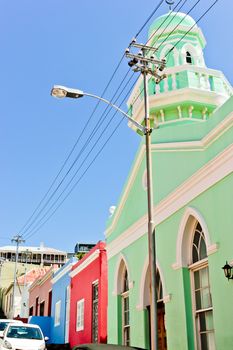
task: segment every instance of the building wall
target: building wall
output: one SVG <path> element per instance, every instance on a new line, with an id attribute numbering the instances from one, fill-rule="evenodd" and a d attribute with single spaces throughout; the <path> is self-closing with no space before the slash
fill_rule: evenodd
<path id="1" fill-rule="evenodd" d="M 67 299 L 67 287 L 70 287 L 70 281 L 71 279 L 69 275 L 72 265 L 78 260 L 75 258 L 71 258 L 66 264 L 55 273 L 53 277 L 54 281 L 52 285 L 52 312 L 51 314 L 52 318 L 51 329 L 51 342 L 57 344 L 64 344 L 65 342 L 66 325 Z M 55 313 L 56 303 L 61 301 L 60 316 L 60 321 L 59 325 L 55 325 Z M 57 281 L 55 278 L 64 273 Z M 68 307 L 69 308 L 70 304 Z"/>
<path id="2" fill-rule="evenodd" d="M 213 306 L 213 314 L 216 348 L 230 350 L 233 346 L 233 337 L 231 327 L 233 320 L 232 291 L 232 281 L 227 281 L 221 268 L 227 260 L 232 262 L 233 226 L 232 216 L 233 198 L 233 145 L 232 111 L 233 99 L 232 97 L 204 123 L 189 125 L 171 126 L 154 131 L 152 150 L 154 194 L 154 211 L 157 263 L 162 282 L 165 308 L 165 321 L 167 340 L 167 349 L 172 350 L 188 350 L 197 349 L 195 333 L 195 322 L 193 314 L 192 284 L 190 275 L 188 253 L 192 249 L 188 243 L 192 233 L 186 227 L 188 219 L 192 217 L 199 221 L 205 233 L 208 257 L 209 276 Z M 109 298 L 108 313 L 108 343 L 122 344 L 121 300 L 119 290 L 119 269 L 121 260 L 126 265 L 129 276 L 130 337 L 131 345 L 149 349 L 147 312 L 144 301 L 145 275 L 148 265 L 147 220 L 147 204 L 146 191 L 143 187 L 143 178 L 145 171 L 145 160 L 142 145 L 138 153 L 130 175 L 117 208 L 108 224 L 107 234 Z"/>
<path id="3" fill-rule="evenodd" d="M 89 253 L 72 268 L 72 274 L 78 267 L 84 268 L 74 276 L 71 277 L 71 299 L 70 306 L 71 310 L 70 319 L 70 334 L 69 338 L 71 346 L 92 342 L 92 287 L 94 282 L 98 281 L 99 285 L 98 317 L 98 323 L 99 327 L 98 336 L 98 342 L 107 342 L 107 327 L 106 323 L 107 311 L 107 273 L 106 256 L 105 245 L 103 242 L 99 242 Z M 77 301 L 84 299 L 84 329 L 79 331 L 76 330 L 77 314 Z M 88 260 L 96 254 L 96 258 L 94 260 L 87 264 Z"/>
<path id="4" fill-rule="evenodd" d="M 31 287 L 29 291 L 29 311 L 32 306 L 33 308 L 33 315 L 35 316 L 39 316 L 40 314 L 40 305 L 43 301 L 45 302 L 44 309 L 44 316 L 49 316 L 48 314 L 49 302 L 49 293 L 52 289 L 51 278 L 51 273 L 49 270 L 49 277 L 47 273 L 47 278 L 45 281 L 43 277 L 44 282 Z M 37 315 L 35 314 L 36 310 L 36 300 L 38 296 L 39 300 L 38 313 Z"/>

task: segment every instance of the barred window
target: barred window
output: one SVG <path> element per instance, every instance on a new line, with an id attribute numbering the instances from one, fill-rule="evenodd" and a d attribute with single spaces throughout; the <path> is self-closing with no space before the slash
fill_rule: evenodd
<path id="1" fill-rule="evenodd" d="M 97 343 L 98 341 L 98 296 L 99 292 L 98 287 L 98 283 L 94 283 L 92 287 L 92 341 L 93 343 Z"/>
<path id="2" fill-rule="evenodd" d="M 76 331 L 80 331 L 84 329 L 84 299 L 82 299 L 77 302 L 77 306 L 76 323 Z"/>

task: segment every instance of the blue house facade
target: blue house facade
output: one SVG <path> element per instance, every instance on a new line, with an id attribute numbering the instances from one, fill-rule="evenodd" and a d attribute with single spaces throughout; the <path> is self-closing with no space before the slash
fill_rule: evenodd
<path id="1" fill-rule="evenodd" d="M 77 262 L 77 258 L 73 257 L 62 267 L 57 271 L 54 274 L 52 281 L 52 299 L 51 322 L 51 343 L 58 344 L 64 344 L 69 342 L 69 329 L 70 307 L 70 278 L 69 274 L 73 265 Z"/>

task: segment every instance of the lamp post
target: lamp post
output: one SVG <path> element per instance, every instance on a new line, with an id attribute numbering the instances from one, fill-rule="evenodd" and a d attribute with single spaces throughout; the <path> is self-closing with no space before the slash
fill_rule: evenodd
<path id="1" fill-rule="evenodd" d="M 150 283 L 150 324 L 151 346 L 151 350 L 158 350 L 157 314 L 156 280 L 156 260 L 155 239 L 155 235 L 153 217 L 153 193 L 152 172 L 151 149 L 151 135 L 152 129 L 150 125 L 149 110 L 147 87 L 148 84 L 147 73 L 153 74 L 157 78 L 157 82 L 161 81 L 165 76 L 160 77 L 156 72 L 152 72 L 152 69 L 148 67 L 149 60 L 144 56 L 148 47 L 143 48 L 143 59 L 140 55 L 139 60 L 143 61 L 143 69 L 141 66 L 137 68 L 143 74 L 144 80 L 144 86 L 145 116 L 144 121 L 145 127 L 136 121 L 130 116 L 118 107 L 107 100 L 96 95 L 84 92 L 80 90 L 58 85 L 54 85 L 51 91 L 51 96 L 58 98 L 63 98 L 65 97 L 78 99 L 84 96 L 87 96 L 95 98 L 104 102 L 116 109 L 145 135 L 146 153 L 147 186 L 148 210 L 148 251 L 149 261 Z M 161 62 L 162 66 L 161 71 L 165 68 L 165 61 Z M 127 52 L 128 57 L 134 58 L 135 57 Z M 138 61 L 136 58 L 136 65 Z M 153 47 L 148 49 L 154 49 Z"/>
<path id="2" fill-rule="evenodd" d="M 18 261 L 19 245 L 20 243 L 24 243 L 26 241 L 24 240 L 23 240 L 21 235 L 17 234 L 19 235 L 14 236 L 11 240 L 12 243 L 16 243 L 16 247 L 15 262 L 14 276 L 13 291 L 11 307 L 12 311 L 12 318 L 14 318 L 15 308 L 15 296 L 16 290 L 17 272 L 17 265 Z"/>

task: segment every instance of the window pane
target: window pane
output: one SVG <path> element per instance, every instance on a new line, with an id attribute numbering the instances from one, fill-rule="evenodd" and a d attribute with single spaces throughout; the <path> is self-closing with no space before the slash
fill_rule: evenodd
<path id="1" fill-rule="evenodd" d="M 195 289 L 199 289 L 200 287 L 200 275 L 199 271 L 195 271 L 194 273 L 194 277 Z"/>
<path id="2" fill-rule="evenodd" d="M 209 288 L 204 288 L 203 290 L 202 288 L 201 294 L 202 298 L 201 296 L 202 302 L 202 309 L 204 309 L 208 308 L 212 306 L 211 303 L 210 293 Z"/>
<path id="3" fill-rule="evenodd" d="M 203 312 L 199 314 L 200 332 L 201 330 L 201 332 L 206 331 L 206 324 L 205 313 Z"/>
<path id="4" fill-rule="evenodd" d="M 215 349 L 215 343 L 214 336 L 214 332 L 209 332 L 211 333 L 207 333 L 207 339 L 208 345 L 208 349 L 213 350 L 211 349 Z"/>
<path id="5" fill-rule="evenodd" d="M 201 296 L 200 290 L 199 290 L 195 292 L 196 306 L 196 310 L 198 310 L 202 309 Z"/>
<path id="6" fill-rule="evenodd" d="M 211 311 L 207 311 L 206 314 L 206 326 L 207 330 L 211 331 L 212 330 L 214 329 L 213 320 L 213 315 Z"/>
<path id="7" fill-rule="evenodd" d="M 200 271 L 201 286 L 204 287 L 208 286 L 209 284 L 208 272 L 208 268 L 206 268 L 208 267 L 204 268 L 198 271 Z"/>
<path id="8" fill-rule="evenodd" d="M 200 244 L 200 260 L 201 260 L 207 257 L 206 246 L 204 239 L 202 237 Z"/>
<path id="9" fill-rule="evenodd" d="M 201 350 L 211 350 L 211 348 L 208 348 L 207 338 L 207 334 L 205 333 L 203 334 L 201 334 Z"/>

